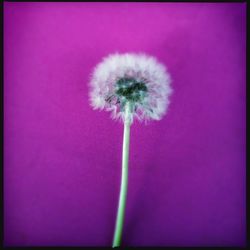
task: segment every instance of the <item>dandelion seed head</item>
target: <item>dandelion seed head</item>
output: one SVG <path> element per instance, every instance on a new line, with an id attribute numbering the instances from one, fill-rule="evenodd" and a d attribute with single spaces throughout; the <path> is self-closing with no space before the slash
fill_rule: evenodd
<path id="1" fill-rule="evenodd" d="M 135 117 L 138 121 L 149 120 L 160 120 L 166 112 L 169 104 L 169 97 L 172 93 L 171 82 L 171 78 L 165 66 L 157 61 L 154 57 L 143 54 L 138 54 L 130 53 L 120 54 L 116 53 L 105 57 L 94 69 L 90 83 L 90 91 L 89 96 L 91 106 L 95 109 L 103 109 L 111 112 L 111 117 L 115 119 L 120 119 L 124 121 L 125 117 L 125 105 L 129 102 L 131 106 L 130 117 L 131 123 Z"/>

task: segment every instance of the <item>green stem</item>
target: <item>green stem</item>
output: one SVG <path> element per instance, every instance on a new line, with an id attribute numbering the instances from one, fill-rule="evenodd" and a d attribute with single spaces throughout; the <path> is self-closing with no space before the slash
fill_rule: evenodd
<path id="1" fill-rule="evenodd" d="M 129 150 L 130 130 L 130 122 L 129 117 L 130 109 L 130 105 L 128 102 L 125 107 L 125 118 L 124 127 L 123 142 L 122 163 L 122 169 L 121 184 L 120 189 L 119 202 L 116 220 L 116 223 L 112 247 L 119 247 L 121 243 L 122 233 L 124 218 L 125 207 L 126 203 L 126 199 L 128 180 L 128 166 Z"/>

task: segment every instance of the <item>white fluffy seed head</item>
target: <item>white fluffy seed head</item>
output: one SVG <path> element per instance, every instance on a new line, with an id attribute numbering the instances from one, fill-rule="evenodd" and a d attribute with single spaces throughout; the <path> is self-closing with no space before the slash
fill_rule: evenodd
<path id="1" fill-rule="evenodd" d="M 134 118 L 141 120 L 160 120 L 167 110 L 169 103 L 169 97 L 172 93 L 172 89 L 170 85 L 171 79 L 166 67 L 158 62 L 156 58 L 143 54 L 136 54 L 132 53 L 120 54 L 116 53 L 105 57 L 95 68 L 92 75 L 90 83 L 90 91 L 89 96 L 91 106 L 95 109 L 103 109 L 111 112 L 112 118 L 125 120 L 125 105 L 128 101 L 132 108 L 130 114 L 130 120 L 132 124 Z"/>

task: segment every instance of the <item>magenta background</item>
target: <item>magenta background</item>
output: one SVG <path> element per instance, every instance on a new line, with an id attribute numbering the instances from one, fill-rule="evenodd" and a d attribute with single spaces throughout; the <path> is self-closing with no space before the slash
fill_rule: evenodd
<path id="1" fill-rule="evenodd" d="M 145 52 L 156 57 L 168 67 L 173 79 L 174 91 L 168 113 L 162 120 L 145 125 L 135 122 L 131 129 L 131 145 L 128 199 L 123 242 L 124 246 L 244 246 L 246 226 L 245 175 L 246 170 L 245 155 L 245 103 L 246 3 L 40 3 L 12 3 L 4 2 L 4 241 L 6 246 L 42 246 L 46 245 L 75 246 L 110 246 L 112 241 L 120 183 L 122 137 L 123 129 L 121 124 L 110 119 L 110 113 L 93 111 L 88 103 L 88 82 L 93 68 L 104 56 L 114 52 Z"/>

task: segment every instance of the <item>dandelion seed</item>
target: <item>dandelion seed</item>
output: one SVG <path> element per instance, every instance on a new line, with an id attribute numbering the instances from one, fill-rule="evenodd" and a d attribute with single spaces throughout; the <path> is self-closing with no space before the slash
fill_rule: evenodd
<path id="1" fill-rule="evenodd" d="M 169 103 L 168 99 L 172 92 L 170 75 L 168 73 L 166 67 L 159 63 L 154 57 L 141 54 L 125 53 L 127 54 L 114 54 L 104 58 L 102 62 L 97 65 L 93 73 L 93 76 L 90 82 L 91 91 L 90 94 L 90 102 L 92 107 L 96 109 L 102 109 L 109 111 L 114 106 L 116 106 L 116 110 L 113 114 L 113 119 L 125 118 L 125 104 L 129 102 L 131 106 L 130 113 L 132 124 L 134 117 L 141 121 L 153 119 L 159 120 L 166 113 Z M 115 102 L 111 102 L 110 99 L 115 99 Z M 152 103 L 157 103 L 153 107 Z"/>

